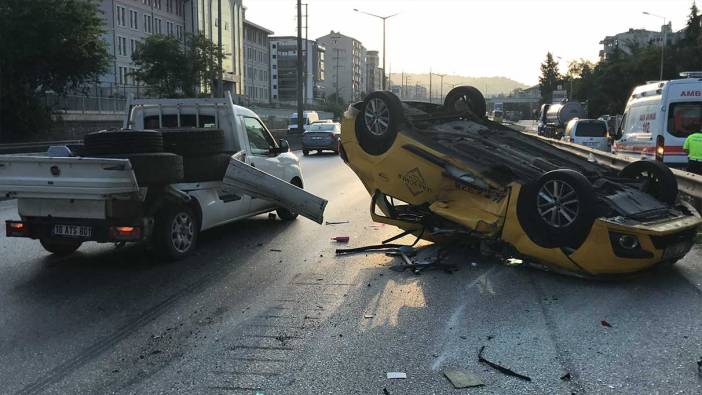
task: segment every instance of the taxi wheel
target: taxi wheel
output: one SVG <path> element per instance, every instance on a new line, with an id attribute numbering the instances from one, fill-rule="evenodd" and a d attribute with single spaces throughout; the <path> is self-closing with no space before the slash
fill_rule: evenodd
<path id="1" fill-rule="evenodd" d="M 584 242 L 589 233 L 595 218 L 594 207 L 595 200 L 592 186 L 586 177 L 576 171 L 565 169 L 559 169 L 544 174 L 538 181 L 524 186 L 519 196 L 517 210 L 519 221 L 529 238 L 536 244 L 545 248 L 556 248 L 567 247 L 576 249 Z"/>
<path id="2" fill-rule="evenodd" d="M 455 111 L 462 112 L 468 110 L 472 111 L 476 115 L 482 118 L 485 117 L 486 111 L 486 102 L 481 92 L 477 88 L 470 86 L 459 86 L 449 91 L 444 100 L 444 108 L 450 111 Z"/>
<path id="3" fill-rule="evenodd" d="M 641 160 L 631 163 L 623 168 L 620 173 L 620 177 L 633 179 L 640 183 L 640 189 L 644 192 L 665 203 L 672 204 L 676 202 L 678 191 L 677 179 L 670 169 L 664 164 L 657 161 L 645 160 Z"/>
<path id="4" fill-rule="evenodd" d="M 404 123 L 404 111 L 401 102 L 397 96 L 390 92 L 382 91 L 377 91 L 368 95 L 364 101 L 360 112 L 356 118 L 356 135 L 360 146 L 367 154 L 374 155 L 380 155 L 384 153 L 391 147 L 394 142 L 401 124 Z"/>

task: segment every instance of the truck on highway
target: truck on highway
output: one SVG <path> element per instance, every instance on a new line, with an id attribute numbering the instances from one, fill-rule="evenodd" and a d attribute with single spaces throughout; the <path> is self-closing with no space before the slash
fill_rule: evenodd
<path id="1" fill-rule="evenodd" d="M 671 166 L 685 166 L 687 162 L 687 155 L 682 149 L 683 143 L 689 134 L 700 131 L 702 124 L 702 72 L 687 72 L 680 75 L 687 78 L 665 81 L 651 82 L 634 88 L 626 104 L 622 122 L 614 137 L 613 152 L 662 161 Z"/>
<path id="2" fill-rule="evenodd" d="M 542 115 L 540 116 L 541 122 L 538 129 L 538 134 L 541 136 L 558 139 L 562 138 L 567 124 L 571 120 L 575 118 L 585 118 L 585 112 L 582 105 L 576 101 L 562 101 L 564 102 L 542 106 Z"/>
<path id="3" fill-rule="evenodd" d="M 304 133 L 312 123 L 319 121 L 319 114 L 315 111 L 303 111 L 303 130 L 298 130 L 298 114 L 297 112 L 290 114 L 288 129 L 288 133 Z"/>
<path id="4" fill-rule="evenodd" d="M 326 201 L 304 191 L 302 173 L 298 158 L 291 152 L 285 140 L 275 141 L 265 125 L 253 111 L 233 104 L 230 95 L 225 98 L 187 99 L 154 99 L 129 101 L 123 129 L 87 134 L 77 154 L 64 147 L 52 147 L 50 156 L 0 156 L 0 196 L 17 199 L 19 219 L 6 222 L 6 236 L 37 239 L 46 250 L 57 255 L 69 255 L 87 241 L 124 243 L 146 241 L 157 255 L 170 260 L 183 259 L 195 249 L 200 232 L 220 225 L 274 210 L 282 220 L 293 220 L 300 214 L 321 223 Z"/>

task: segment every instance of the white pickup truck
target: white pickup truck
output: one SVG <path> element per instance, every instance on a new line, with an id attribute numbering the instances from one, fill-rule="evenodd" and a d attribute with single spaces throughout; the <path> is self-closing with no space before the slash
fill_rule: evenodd
<path id="1" fill-rule="evenodd" d="M 123 131 L 97 133 L 97 137 L 125 136 L 121 140 L 93 146 L 92 152 L 102 155 L 74 155 L 69 149 L 51 148 L 48 156 L 0 156 L 0 196 L 16 198 L 20 220 L 6 221 L 6 236 L 11 237 L 26 237 L 39 240 L 47 251 L 67 256 L 87 241 L 123 243 L 149 241 L 154 252 L 167 259 L 182 259 L 196 247 L 199 232 L 240 219 L 276 210 L 282 220 L 293 220 L 298 213 L 320 223 L 327 201 L 303 191 L 303 178 L 298 158 L 291 152 L 285 140 L 275 141 L 256 113 L 232 103 L 231 96 L 219 99 L 162 99 L 129 101 Z M 153 141 L 160 135 L 167 144 L 166 136 L 189 137 L 192 143 L 180 146 L 179 150 L 194 153 L 190 148 L 206 148 L 207 140 L 203 138 L 219 129 L 221 153 L 207 156 L 168 154 L 168 144 L 159 154 L 103 155 L 101 149 L 133 149 L 130 138 L 153 135 Z M 197 173 L 208 172 L 211 159 L 223 156 L 225 161 L 218 180 L 197 179 Z M 150 174 L 179 174 L 168 183 L 146 182 Z M 172 164 L 159 167 L 155 162 L 140 162 L 140 155 L 171 160 Z"/>

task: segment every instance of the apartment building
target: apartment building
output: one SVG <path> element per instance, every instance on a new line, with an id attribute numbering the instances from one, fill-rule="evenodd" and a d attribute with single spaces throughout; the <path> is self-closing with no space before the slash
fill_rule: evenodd
<path id="1" fill-rule="evenodd" d="M 292 103 L 297 101 L 297 38 L 293 36 L 274 36 L 269 38 L 270 51 L 271 101 L 277 103 Z M 303 67 L 303 98 L 306 103 L 312 103 L 324 97 L 325 93 L 323 84 L 326 78 L 325 68 L 326 58 L 326 52 L 324 47 L 315 41 L 302 39 L 302 44 L 304 69 Z"/>
<path id="2" fill-rule="evenodd" d="M 245 91 L 246 100 L 253 103 L 268 103 L 271 101 L 270 82 L 270 54 L 269 37 L 273 32 L 248 20 L 244 20 L 244 35 Z"/>
<path id="3" fill-rule="evenodd" d="M 333 95 L 345 102 L 350 102 L 362 99 L 367 90 L 366 81 L 366 50 L 360 41 L 332 30 L 330 33 L 317 39 L 318 43 L 326 48 L 326 77 L 322 85 L 326 92 L 327 97 Z"/>

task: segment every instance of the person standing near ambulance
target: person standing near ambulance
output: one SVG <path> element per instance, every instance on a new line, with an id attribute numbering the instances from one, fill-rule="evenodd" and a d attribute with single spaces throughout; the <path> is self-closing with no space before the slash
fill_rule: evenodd
<path id="1" fill-rule="evenodd" d="M 689 135 L 685 140 L 683 146 L 683 150 L 688 156 L 688 162 L 687 171 L 697 174 L 702 174 L 702 132 L 698 131 Z"/>

